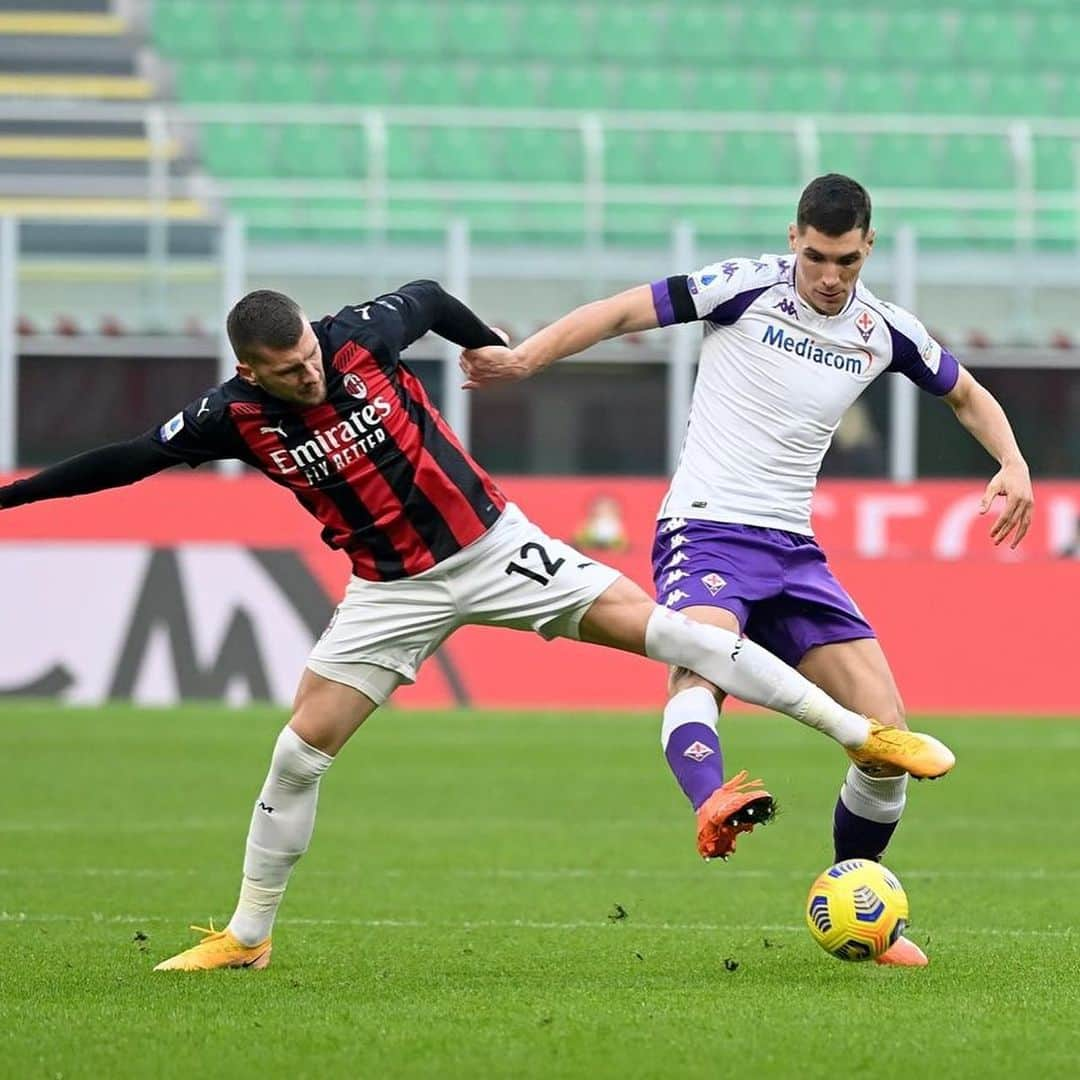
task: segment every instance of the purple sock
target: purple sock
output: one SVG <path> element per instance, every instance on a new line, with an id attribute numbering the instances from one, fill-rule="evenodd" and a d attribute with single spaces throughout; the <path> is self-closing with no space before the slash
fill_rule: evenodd
<path id="1" fill-rule="evenodd" d="M 723 762 L 718 736 L 715 730 L 704 723 L 689 722 L 681 724 L 672 731 L 665 750 L 666 759 L 677 781 L 695 810 L 723 783 Z"/>
<path id="2" fill-rule="evenodd" d="M 880 861 L 899 821 L 879 823 L 855 814 L 838 798 L 834 814 L 833 834 L 834 840 L 834 857 L 836 862 L 852 858 L 860 858 Z"/>

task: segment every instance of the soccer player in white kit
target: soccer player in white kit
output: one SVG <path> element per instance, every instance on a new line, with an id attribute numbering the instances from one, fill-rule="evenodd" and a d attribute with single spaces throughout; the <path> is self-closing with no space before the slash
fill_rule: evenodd
<path id="1" fill-rule="evenodd" d="M 810 525 L 811 498 L 823 458 L 844 413 L 879 375 L 898 372 L 949 403 L 958 419 L 1000 464 L 982 499 L 984 513 L 999 494 L 1006 504 L 991 530 L 993 542 L 1019 544 L 1029 526 L 1034 501 L 1028 469 L 1002 407 L 910 313 L 878 299 L 858 278 L 874 244 L 870 197 L 860 183 L 831 173 L 811 181 L 801 196 L 787 254 L 729 259 L 580 307 L 512 349 L 499 347 L 465 351 L 461 359 L 467 388 L 526 377 L 605 338 L 681 322 L 703 321 L 704 335 L 686 435 L 674 477 L 659 510 L 653 562 L 657 602 L 699 621 L 743 633 L 795 667 L 845 706 L 894 728 L 906 729 L 903 704 L 887 661 L 870 625 L 830 571 Z M 723 692 L 703 678 L 678 666 L 671 671 L 661 737 L 668 763 L 700 818 L 724 775 L 716 725 Z M 851 764 L 834 812 L 834 858 L 880 858 L 903 813 L 908 775 Z M 901 938 L 882 960 L 922 966 L 927 960 L 913 943 Z"/>

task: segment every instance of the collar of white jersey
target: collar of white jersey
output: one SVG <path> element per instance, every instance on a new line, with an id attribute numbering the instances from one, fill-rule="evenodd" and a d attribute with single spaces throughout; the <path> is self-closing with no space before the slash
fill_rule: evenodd
<path id="1" fill-rule="evenodd" d="M 827 315 L 820 312 L 804 299 L 799 292 L 796 283 L 796 275 L 797 257 L 793 257 L 790 275 L 788 282 L 797 303 L 802 309 L 820 319 L 827 320 L 838 319 L 848 314 L 856 299 L 856 295 L 862 279 L 857 279 L 846 304 L 841 310 L 833 315 Z"/>

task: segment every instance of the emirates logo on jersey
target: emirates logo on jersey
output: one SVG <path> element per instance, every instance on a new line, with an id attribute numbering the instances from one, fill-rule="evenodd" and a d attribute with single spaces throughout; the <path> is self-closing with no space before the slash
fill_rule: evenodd
<path id="1" fill-rule="evenodd" d="M 353 373 L 347 373 L 343 379 L 343 386 L 347 393 L 351 396 L 358 399 L 363 399 L 367 397 L 367 387 L 363 380 L 357 375 Z"/>
<path id="2" fill-rule="evenodd" d="M 859 332 L 864 342 L 868 342 L 871 335 L 876 325 L 874 318 L 864 309 L 855 321 L 855 325 Z"/>

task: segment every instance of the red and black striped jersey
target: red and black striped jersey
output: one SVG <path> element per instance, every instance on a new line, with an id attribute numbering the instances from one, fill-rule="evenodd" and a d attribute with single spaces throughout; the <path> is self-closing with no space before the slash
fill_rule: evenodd
<path id="1" fill-rule="evenodd" d="M 349 554 L 355 575 L 372 580 L 391 580 L 421 573 L 476 540 L 498 520 L 507 501 L 489 475 L 471 458 L 430 399 L 419 379 L 400 358 L 401 352 L 430 329 L 468 348 L 499 341 L 475 316 L 433 282 L 415 282 L 366 303 L 348 307 L 311 325 L 320 343 L 327 382 L 327 399 L 318 406 L 291 405 L 237 376 L 206 392 L 158 429 L 153 436 L 166 454 L 193 467 L 212 460 L 237 457 L 288 489 L 322 525 L 324 542 Z"/>

